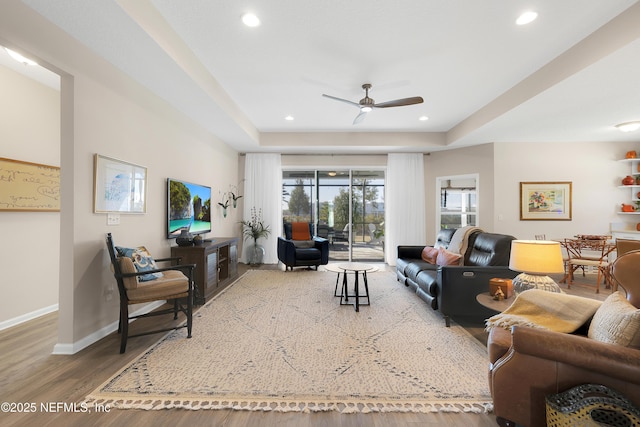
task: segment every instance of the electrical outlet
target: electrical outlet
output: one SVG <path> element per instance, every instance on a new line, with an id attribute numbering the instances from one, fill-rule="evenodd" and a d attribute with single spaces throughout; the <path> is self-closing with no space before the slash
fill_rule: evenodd
<path id="1" fill-rule="evenodd" d="M 108 214 L 107 215 L 107 225 L 119 225 L 120 223 L 120 214 L 116 214 L 110 213 Z"/>
<path id="2" fill-rule="evenodd" d="M 113 294 L 114 292 L 113 287 L 110 286 L 105 292 L 105 300 L 107 301 L 111 301 L 113 298 Z"/>

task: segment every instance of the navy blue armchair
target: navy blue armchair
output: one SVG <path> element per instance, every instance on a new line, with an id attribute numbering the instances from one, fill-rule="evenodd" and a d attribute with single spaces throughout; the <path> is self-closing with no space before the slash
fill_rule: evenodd
<path id="1" fill-rule="evenodd" d="M 284 264 L 287 271 L 296 267 L 305 267 L 309 268 L 313 266 L 317 270 L 318 265 L 324 265 L 328 264 L 329 250 L 329 244 L 327 239 L 321 238 L 313 235 L 312 224 L 308 223 L 284 223 L 284 229 L 285 237 L 278 237 L 278 259 Z M 306 228 L 302 224 L 308 226 L 308 234 L 306 234 Z M 304 232 L 301 237 L 300 233 L 301 228 Z M 293 232 L 292 229 L 297 229 L 297 232 Z"/>

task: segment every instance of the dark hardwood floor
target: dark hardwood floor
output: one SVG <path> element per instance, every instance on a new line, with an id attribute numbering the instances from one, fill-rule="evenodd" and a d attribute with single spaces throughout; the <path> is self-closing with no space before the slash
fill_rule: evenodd
<path id="1" fill-rule="evenodd" d="M 269 413 L 227 410 L 167 410 L 153 411 L 112 409 L 108 412 L 100 413 L 73 412 L 61 405 L 77 403 L 140 353 L 159 339 L 160 334 L 130 339 L 125 355 L 119 354 L 119 337 L 115 332 L 74 355 L 51 355 L 52 350 L 57 341 L 57 313 L 53 313 L 0 332 L 0 401 L 12 404 L 9 409 L 17 412 L 7 412 L 4 403 L 0 417 L 0 425 L 5 426 L 105 426 L 113 425 L 230 426 L 379 426 L 383 427 L 404 426 L 496 426 L 494 416 L 490 414 L 442 413 L 421 414 L 411 413 L 358 414 L 341 414 L 336 412 L 316 413 Z M 575 285 L 571 293 L 582 293 L 596 298 L 594 287 Z M 481 325 L 467 325 L 467 329 L 481 341 L 485 335 Z M 132 331 L 146 326 L 146 322 L 160 319 L 140 319 L 131 325 Z M 611 291 L 605 290 L 599 298 L 606 297 Z M 246 270 L 246 266 L 241 266 L 241 273 Z"/>

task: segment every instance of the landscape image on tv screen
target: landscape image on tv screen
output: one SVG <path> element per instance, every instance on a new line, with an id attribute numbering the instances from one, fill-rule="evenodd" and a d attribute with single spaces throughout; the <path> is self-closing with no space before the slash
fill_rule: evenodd
<path id="1" fill-rule="evenodd" d="M 168 238 L 176 238 L 184 228 L 193 234 L 199 234 L 211 231 L 211 191 L 210 187 L 190 183 L 178 180 L 168 179 Z"/>

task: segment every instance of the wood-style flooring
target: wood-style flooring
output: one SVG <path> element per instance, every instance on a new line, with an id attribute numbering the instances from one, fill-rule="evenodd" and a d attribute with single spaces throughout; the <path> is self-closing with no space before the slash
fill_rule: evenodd
<path id="1" fill-rule="evenodd" d="M 163 410 L 155 411 L 111 409 L 108 413 L 95 413 L 73 412 L 63 406 L 80 402 L 91 392 L 148 347 L 158 340 L 161 335 L 153 335 L 130 339 L 125 355 L 119 354 L 119 337 L 116 332 L 73 355 L 52 355 L 51 351 L 57 340 L 57 313 L 53 313 L 0 332 L 0 401 L 3 405 L 0 415 L 0 426 L 108 426 L 112 425 L 169 426 L 296 426 L 378 426 L 382 427 L 405 426 L 496 426 L 493 414 L 435 413 L 428 414 L 408 413 L 361 414 L 341 414 L 336 412 L 316 413 L 268 413 L 227 410 Z M 171 324 L 171 315 L 153 319 L 142 319 L 131 324 L 132 331 L 145 327 L 144 322 L 167 318 Z M 587 296 L 596 297 L 592 287 L 583 287 L 573 286 L 572 293 L 583 293 Z M 478 339 L 483 339 L 482 325 L 471 325 L 467 327 Z M 21 412 L 6 412 L 5 402 L 12 404 L 10 408 Z M 605 297 L 611 292 L 606 289 L 600 297 Z M 241 273 L 247 268 L 242 266 Z"/>

